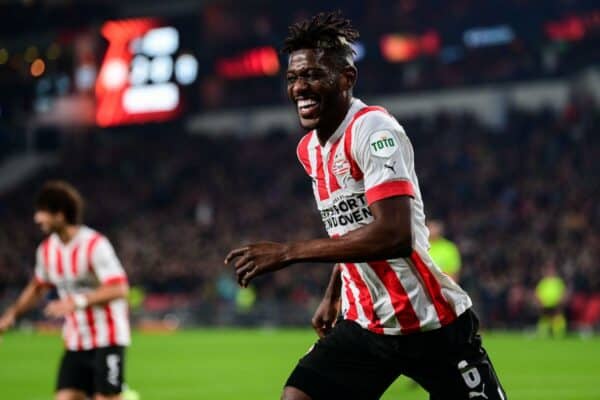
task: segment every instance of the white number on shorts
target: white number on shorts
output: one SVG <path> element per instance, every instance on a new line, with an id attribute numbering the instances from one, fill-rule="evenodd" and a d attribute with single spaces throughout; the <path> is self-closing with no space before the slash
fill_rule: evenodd
<path id="1" fill-rule="evenodd" d="M 119 370 L 120 356 L 116 354 L 109 354 L 106 358 L 106 362 L 108 369 L 107 380 L 110 384 L 114 386 L 118 386 L 119 382 L 118 383 Z"/>
<path id="2" fill-rule="evenodd" d="M 458 363 L 458 368 L 461 373 L 464 380 L 467 386 L 472 389 L 478 386 L 481 382 L 481 377 L 477 368 L 473 366 L 469 366 L 465 360 L 463 360 Z"/>

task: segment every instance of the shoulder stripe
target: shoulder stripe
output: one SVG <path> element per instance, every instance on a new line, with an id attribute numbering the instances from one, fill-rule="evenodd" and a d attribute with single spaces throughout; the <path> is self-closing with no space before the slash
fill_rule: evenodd
<path id="1" fill-rule="evenodd" d="M 102 237 L 103 236 L 97 233 L 89 240 L 89 241 L 87 245 L 86 256 L 88 271 L 93 271 L 92 256 L 92 254 L 98 242 Z"/>
<path id="2" fill-rule="evenodd" d="M 356 112 L 351 121 L 348 125 L 344 133 L 344 149 L 347 160 L 350 162 L 351 168 L 351 173 L 352 177 L 356 180 L 362 180 L 363 174 L 356 162 L 352 156 L 352 129 L 356 120 L 365 114 L 369 112 L 375 111 L 388 112 L 383 107 L 377 106 L 368 106 L 363 108 Z"/>

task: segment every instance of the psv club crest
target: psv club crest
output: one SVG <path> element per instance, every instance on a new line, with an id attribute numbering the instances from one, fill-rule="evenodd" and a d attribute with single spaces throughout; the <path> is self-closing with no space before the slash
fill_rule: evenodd
<path id="1" fill-rule="evenodd" d="M 350 164 L 346 158 L 343 153 L 337 153 L 332 164 L 332 173 L 336 176 L 342 177 L 347 174 L 350 170 Z"/>

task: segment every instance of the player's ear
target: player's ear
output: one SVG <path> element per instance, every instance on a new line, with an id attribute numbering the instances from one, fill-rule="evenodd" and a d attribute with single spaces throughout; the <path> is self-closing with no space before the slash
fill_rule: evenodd
<path id="1" fill-rule="evenodd" d="M 344 90 L 351 90 L 354 86 L 356 82 L 357 76 L 357 70 L 354 66 L 346 65 L 343 69 L 341 73 L 341 88 Z"/>

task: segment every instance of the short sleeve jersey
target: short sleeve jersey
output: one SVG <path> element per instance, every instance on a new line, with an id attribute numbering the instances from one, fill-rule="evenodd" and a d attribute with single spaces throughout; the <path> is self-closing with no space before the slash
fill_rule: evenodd
<path id="1" fill-rule="evenodd" d="M 385 109 L 366 105 L 358 99 L 353 99 L 350 109 L 342 123 L 324 145 L 320 145 L 316 131 L 311 131 L 300 140 L 297 150 L 299 160 L 312 181 L 314 196 L 326 230 L 331 237 L 341 236 L 374 221 L 370 205 L 383 199 L 398 196 L 411 197 L 411 218 L 413 237 L 413 251 L 410 257 L 357 263 L 342 263 L 342 310 L 345 318 L 356 321 L 365 328 L 378 333 L 397 335 L 435 329 L 450 323 L 471 306 L 471 299 L 452 279 L 440 271 L 428 255 L 428 231 L 425 225 L 424 207 L 414 166 L 414 155 L 411 143 L 403 128 Z"/>
<path id="2" fill-rule="evenodd" d="M 55 286 L 60 298 L 66 298 L 75 294 L 84 294 L 104 285 L 127 282 L 127 276 L 111 244 L 106 237 L 86 226 L 81 226 L 71 241 L 65 245 L 56 234 L 52 234 L 39 245 L 36 254 L 35 279 L 42 285 Z M 127 346 L 130 342 L 130 331 L 126 299 L 116 299 L 104 305 L 91 306 L 84 310 L 78 310 L 66 316 L 63 328 L 63 337 L 68 350 L 84 350 L 115 345 Z"/>

